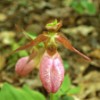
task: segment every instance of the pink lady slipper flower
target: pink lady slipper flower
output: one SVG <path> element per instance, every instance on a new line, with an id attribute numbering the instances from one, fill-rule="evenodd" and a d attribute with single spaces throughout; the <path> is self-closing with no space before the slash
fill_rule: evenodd
<path id="1" fill-rule="evenodd" d="M 26 76 L 28 74 L 33 70 L 34 66 L 34 61 L 32 60 L 28 62 L 29 57 L 27 56 L 25 57 L 23 57 L 18 60 L 16 64 L 15 69 L 16 73 L 22 76 Z"/>
<path id="2" fill-rule="evenodd" d="M 39 74 L 40 72 L 40 78 L 42 82 L 43 85 L 48 92 L 53 92 L 51 93 L 57 92 L 57 91 L 60 87 L 64 77 L 64 70 L 61 58 L 58 52 L 57 51 L 58 42 L 59 43 L 63 44 L 64 47 L 78 54 L 84 58 L 85 59 L 89 61 L 91 61 L 91 59 L 73 47 L 69 40 L 61 33 L 58 32 L 62 25 L 62 21 L 60 21 L 54 20 L 54 21 L 47 24 L 46 27 L 47 31 L 42 34 L 41 34 L 34 39 L 32 39 L 32 41 L 25 45 L 20 47 L 13 52 L 13 53 L 21 50 L 25 50 L 26 49 L 34 46 L 34 49 L 36 46 L 38 53 L 37 51 L 37 55 L 33 55 L 36 54 L 36 50 L 32 50 L 34 51 L 30 54 L 29 59 L 28 57 L 24 57 L 19 60 L 16 65 L 16 72 L 20 74 L 21 75 L 27 75 L 33 68 L 35 62 L 37 62 L 36 60 L 38 59 L 35 58 L 41 58 L 41 60 L 42 61 L 38 60 L 38 63 L 40 62 L 40 69 Z M 43 51 L 42 52 L 40 48 L 37 47 L 39 46 L 38 44 L 42 42 L 45 45 L 41 46 L 43 47 Z M 42 55 L 42 56 L 40 55 L 41 53 Z"/>
<path id="3" fill-rule="evenodd" d="M 62 82 L 64 78 L 64 68 L 62 62 L 62 60 L 58 52 L 57 52 L 52 56 L 51 56 L 46 52 L 45 52 L 41 60 L 40 65 L 40 73 L 39 71 L 41 82 L 42 80 L 42 83 L 46 90 L 50 93 L 54 93 L 58 90 L 61 85 Z"/>
<path id="4" fill-rule="evenodd" d="M 34 48 L 30 56 L 23 57 L 18 60 L 16 64 L 15 69 L 16 73 L 21 76 L 25 76 L 29 74 L 34 68 L 35 66 L 35 69 L 38 65 L 40 61 L 40 57 L 43 53 L 42 47 L 41 50 L 40 48 L 41 52 L 38 52 L 36 48 Z"/>

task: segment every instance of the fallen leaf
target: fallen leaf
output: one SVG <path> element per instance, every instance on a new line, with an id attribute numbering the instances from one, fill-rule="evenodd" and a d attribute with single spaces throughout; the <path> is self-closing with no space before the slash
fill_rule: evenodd
<path id="1" fill-rule="evenodd" d="M 90 56 L 95 58 L 100 59 L 100 49 L 96 49 L 89 54 Z"/>

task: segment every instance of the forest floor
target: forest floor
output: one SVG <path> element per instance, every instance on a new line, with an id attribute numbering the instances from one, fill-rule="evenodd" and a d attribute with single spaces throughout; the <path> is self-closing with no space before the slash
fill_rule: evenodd
<path id="1" fill-rule="evenodd" d="M 35 69 L 31 74 L 26 77 L 20 77 L 16 75 L 15 70 L 14 68 L 17 60 L 21 57 L 25 56 L 29 54 L 29 52 L 23 51 L 9 56 L 10 52 L 14 50 L 16 48 L 28 42 L 29 40 L 21 31 L 20 29 L 23 29 L 31 34 L 38 34 L 42 33 L 45 29 L 45 24 L 50 20 L 54 19 L 58 19 L 63 21 L 63 25 L 60 31 L 61 32 L 67 37 L 68 37 L 71 42 L 75 48 L 82 52 L 91 58 L 93 60 L 90 62 L 88 62 L 78 55 L 70 51 L 65 49 L 64 47 L 60 45 L 58 49 L 60 54 L 61 54 L 62 58 L 66 62 L 68 69 L 65 71 L 70 75 L 73 85 L 78 85 L 82 87 L 82 91 L 77 95 L 76 95 L 79 100 L 100 100 L 100 10 L 98 15 L 92 16 L 85 14 L 79 14 L 72 10 L 68 5 L 68 3 L 64 3 L 65 0 L 59 1 L 61 0 L 47 0 L 49 1 L 43 0 L 33 0 L 35 1 L 29 0 L 30 1 L 24 0 L 18 0 L 18 2 L 17 2 L 13 0 L 1 0 L 0 3 L 0 85 L 4 83 L 5 82 L 7 82 L 20 87 L 25 83 L 34 88 L 39 90 L 45 94 L 45 90 L 43 89 L 40 81 L 38 77 L 38 68 Z M 19 28 L 14 27 L 17 25 Z M 99 4 L 96 2 L 95 0 L 95 4 Z M 100 7 L 100 2 L 99 5 Z"/>

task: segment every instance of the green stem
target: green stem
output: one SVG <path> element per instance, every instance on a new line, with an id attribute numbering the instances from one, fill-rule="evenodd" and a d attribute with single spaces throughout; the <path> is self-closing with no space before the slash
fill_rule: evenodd
<path id="1" fill-rule="evenodd" d="M 50 93 L 50 100 L 53 100 L 53 93 Z"/>

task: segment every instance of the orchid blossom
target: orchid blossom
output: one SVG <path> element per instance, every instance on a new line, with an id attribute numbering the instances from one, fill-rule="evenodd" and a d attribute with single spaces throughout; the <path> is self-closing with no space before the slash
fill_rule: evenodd
<path id="1" fill-rule="evenodd" d="M 84 58 L 85 59 L 89 61 L 91 61 L 91 59 L 82 53 L 78 51 L 78 50 L 74 48 L 70 42 L 62 33 L 61 33 L 57 31 L 61 28 L 62 24 L 62 21 L 60 21 L 54 20 L 54 21 L 47 24 L 46 27 L 47 31 L 45 32 L 44 32 L 38 36 L 33 40 L 27 44 L 23 46 L 20 47 L 13 52 L 16 52 L 22 50 L 24 50 L 31 47 L 35 47 L 40 43 L 42 42 L 44 45 L 43 49 L 44 51 L 42 53 L 40 58 L 41 58 L 38 63 L 39 63 L 40 69 L 39 73 L 40 77 L 40 78 L 45 89 L 50 93 L 52 93 L 57 92 L 61 85 L 64 77 L 64 69 L 62 61 L 60 56 L 57 50 L 58 43 L 62 44 L 64 47 L 78 54 Z M 34 64 L 36 60 L 36 58 L 40 55 L 37 53 L 41 52 L 41 49 L 40 49 L 36 51 L 33 50 L 29 57 L 23 58 L 20 59 L 17 63 L 16 68 L 16 72 L 21 75 L 21 74 L 25 75 L 29 73 L 32 69 L 34 65 L 35 66 L 37 65 L 35 63 L 35 65 Z M 23 64 L 20 63 L 22 62 Z M 32 63 L 32 67 L 31 65 Z M 29 72 L 28 70 L 29 68 Z"/>

